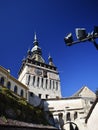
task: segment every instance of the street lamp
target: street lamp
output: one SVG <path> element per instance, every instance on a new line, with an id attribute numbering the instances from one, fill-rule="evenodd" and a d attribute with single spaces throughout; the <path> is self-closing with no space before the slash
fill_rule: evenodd
<path id="1" fill-rule="evenodd" d="M 94 30 L 93 32 L 89 34 L 90 33 L 87 33 L 85 28 L 76 28 L 76 36 L 77 40 L 75 42 L 73 39 L 72 33 L 69 33 L 64 39 L 65 42 L 67 46 L 70 46 L 81 42 L 85 42 L 88 41 L 93 43 L 97 50 L 98 50 L 98 45 L 95 40 L 97 37 L 98 39 L 98 26 L 96 26 L 95 25 Z"/>

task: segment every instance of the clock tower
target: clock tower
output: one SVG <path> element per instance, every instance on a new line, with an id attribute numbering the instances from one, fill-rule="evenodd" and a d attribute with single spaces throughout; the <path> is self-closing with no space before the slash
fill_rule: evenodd
<path id="1" fill-rule="evenodd" d="M 57 72 L 57 68 L 53 63 L 52 57 L 50 55 L 48 58 L 49 63 L 46 63 L 42 56 L 42 51 L 40 47 L 37 39 L 36 34 L 34 36 L 33 48 L 30 50 L 28 50 L 26 58 L 22 60 L 22 65 L 19 71 L 18 80 L 24 84 L 29 88 L 29 99 L 31 103 L 34 99 L 41 98 L 39 99 L 56 98 L 61 98 L 61 97 L 60 80 L 58 70 Z"/>

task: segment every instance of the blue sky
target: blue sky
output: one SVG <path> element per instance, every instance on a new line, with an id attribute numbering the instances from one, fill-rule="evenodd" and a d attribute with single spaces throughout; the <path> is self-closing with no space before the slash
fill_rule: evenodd
<path id="1" fill-rule="evenodd" d="M 61 83 L 62 97 L 66 97 L 70 96 L 80 89 L 82 86 L 87 85 L 91 90 L 95 91 L 98 87 L 98 52 L 95 48 L 92 43 L 88 42 L 83 43 L 71 46 L 71 47 L 66 46 L 64 42 L 64 38 L 68 33 L 72 32 L 75 40 L 75 28 L 82 27 L 86 28 L 88 33 L 93 31 L 93 27 L 98 25 L 98 4 L 97 0 L 0 0 L 0 61 L 1 66 L 11 70 L 12 75 L 17 78 L 18 71 L 21 65 L 22 60 L 26 55 L 28 48 L 32 49 L 33 45 L 32 43 L 34 36 L 34 32 L 36 32 L 40 47 L 42 48 L 43 56 L 47 63 L 48 54 L 52 56 L 54 63 L 58 68 L 59 74 L 60 72 Z"/>

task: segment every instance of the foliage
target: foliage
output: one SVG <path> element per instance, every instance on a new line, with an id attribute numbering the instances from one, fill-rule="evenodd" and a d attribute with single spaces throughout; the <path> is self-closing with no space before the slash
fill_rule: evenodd
<path id="1" fill-rule="evenodd" d="M 7 120 L 5 116 L 0 117 L 2 118 L 3 122 L 5 122 L 6 124 Z"/>
<path id="2" fill-rule="evenodd" d="M 44 115 L 44 111 L 37 107 L 35 107 L 31 105 L 25 100 L 24 99 L 19 97 L 12 92 L 8 89 L 7 88 L 3 88 L 1 89 L 0 90 L 0 116 L 6 117 L 3 119 L 5 120 L 7 118 L 14 119 L 12 120 L 17 120 L 31 123 L 40 124 L 48 125 L 47 121 Z"/>

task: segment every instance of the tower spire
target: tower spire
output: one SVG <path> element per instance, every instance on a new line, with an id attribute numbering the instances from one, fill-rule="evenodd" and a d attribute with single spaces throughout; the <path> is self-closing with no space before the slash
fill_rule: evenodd
<path id="1" fill-rule="evenodd" d="M 34 34 L 34 40 L 36 41 L 37 40 L 36 31 Z"/>
<path id="2" fill-rule="evenodd" d="M 40 47 L 39 46 L 38 39 L 37 41 L 36 31 L 34 34 L 34 39 L 33 43 L 34 45 L 32 49 L 31 50 L 31 58 L 37 61 L 45 63 L 43 62 L 45 62 L 43 58 L 42 57 L 42 51 Z"/>
<path id="3" fill-rule="evenodd" d="M 34 43 L 33 41 L 35 47 L 36 44 L 38 47 L 38 39 L 37 41 L 36 31 L 34 34 Z"/>

